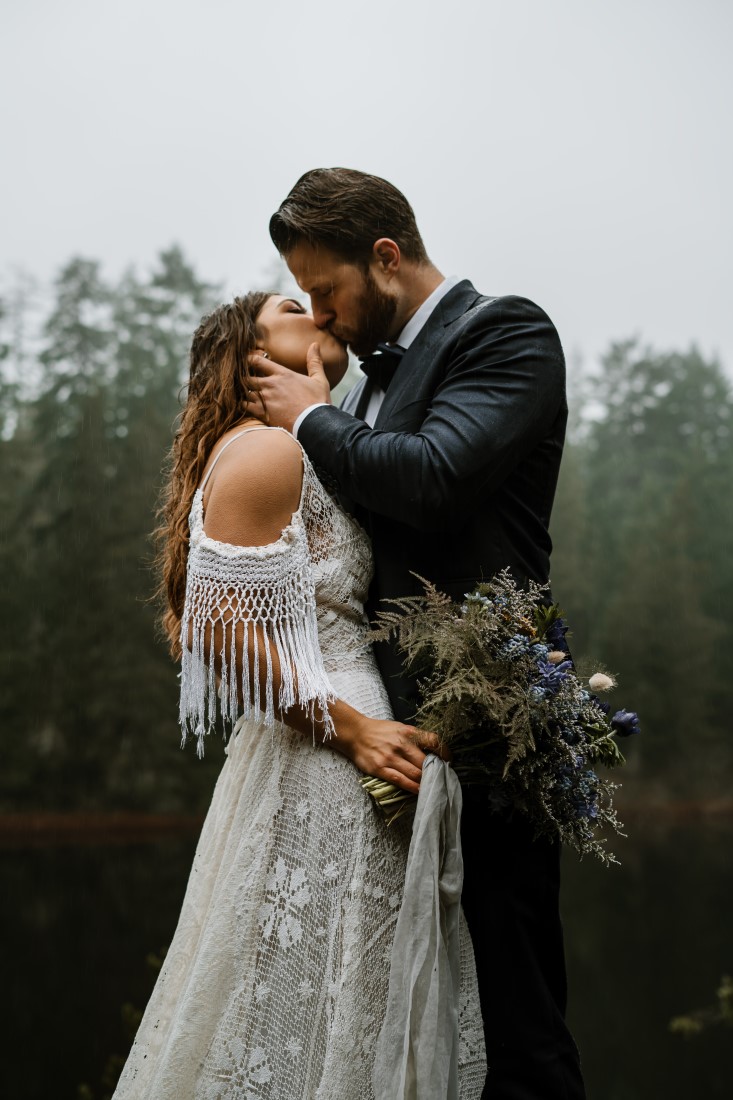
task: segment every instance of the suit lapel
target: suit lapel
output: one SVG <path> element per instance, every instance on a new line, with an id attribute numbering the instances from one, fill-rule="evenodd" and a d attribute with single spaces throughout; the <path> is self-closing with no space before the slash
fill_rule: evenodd
<path id="1" fill-rule="evenodd" d="M 431 362 L 444 339 L 446 327 L 462 315 L 481 297 L 468 280 L 463 280 L 454 287 L 438 304 L 403 357 L 388 389 L 374 424 L 375 429 L 383 429 L 392 414 L 403 405 L 414 399 L 416 372 L 422 372 L 427 364 Z"/>
<path id="2" fill-rule="evenodd" d="M 368 403 L 369 397 L 368 393 L 365 395 L 366 384 L 368 379 L 362 376 L 354 385 L 345 396 L 340 405 L 340 409 L 352 415 L 362 419 Z"/>
<path id="3" fill-rule="evenodd" d="M 373 384 L 366 376 L 360 384 L 359 392 L 355 403 L 353 415 L 357 418 L 364 420 L 367 412 L 373 391 Z"/>
<path id="4" fill-rule="evenodd" d="M 362 376 L 349 391 L 340 404 L 340 409 L 356 418 L 363 420 L 366 412 L 371 394 L 371 387 L 368 377 Z M 357 517 L 367 530 L 370 524 L 368 515 L 360 508 L 342 491 L 337 491 L 336 496 L 344 511 Z"/>

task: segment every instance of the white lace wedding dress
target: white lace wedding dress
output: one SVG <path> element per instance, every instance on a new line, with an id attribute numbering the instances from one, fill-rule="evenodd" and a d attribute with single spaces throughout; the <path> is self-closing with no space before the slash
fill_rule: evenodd
<path id="1" fill-rule="evenodd" d="M 387 1002 L 392 942 L 401 901 L 410 836 L 409 816 L 389 829 L 358 781 L 359 773 L 343 756 L 265 718 L 259 706 L 237 721 L 196 852 L 178 927 L 114 1096 L 120 1100 L 373 1100 L 372 1069 Z M 301 506 L 277 542 L 262 548 L 233 547 L 210 540 L 203 531 L 202 485 L 192 506 L 189 587 L 198 585 L 200 605 L 217 586 L 233 600 L 232 568 L 253 578 L 241 618 L 281 627 L 281 657 L 290 659 L 300 680 L 288 685 L 297 695 L 310 680 L 310 699 L 320 698 L 324 671 L 333 693 L 371 717 L 391 718 L 389 702 L 365 637 L 364 604 L 372 570 L 370 544 L 361 527 L 328 496 L 305 455 Z M 461 913 L 458 1081 L 461 1100 L 479 1100 L 485 1075 L 482 1029 L 471 942 Z M 196 672 L 192 666 L 184 675 L 182 713 L 202 732 L 206 725 L 201 682 L 192 690 Z M 316 624 L 322 658 L 302 652 L 310 616 Z M 194 601 L 188 592 L 187 611 L 195 619 Z M 208 614 L 221 595 L 209 599 Z"/>

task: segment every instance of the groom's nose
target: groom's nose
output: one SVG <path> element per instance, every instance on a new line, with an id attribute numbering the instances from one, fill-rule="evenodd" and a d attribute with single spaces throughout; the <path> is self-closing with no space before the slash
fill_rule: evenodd
<path id="1" fill-rule="evenodd" d="M 309 295 L 311 306 L 311 310 L 315 324 L 320 329 L 326 328 L 337 316 L 332 304 L 331 295 L 327 295 L 317 290 L 312 290 Z"/>
<path id="2" fill-rule="evenodd" d="M 324 329 L 334 320 L 336 315 L 334 310 L 330 309 L 313 304 L 312 309 L 314 322 L 319 329 Z"/>

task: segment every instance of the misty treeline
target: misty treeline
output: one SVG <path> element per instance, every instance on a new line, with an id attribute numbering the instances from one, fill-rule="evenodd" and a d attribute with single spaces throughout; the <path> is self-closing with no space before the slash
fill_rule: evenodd
<path id="1" fill-rule="evenodd" d="M 0 773 L 0 810 L 121 810 L 201 812 L 224 756 L 221 741 L 211 737 L 203 763 L 181 746 L 177 724 L 177 671 L 156 628 L 150 533 L 185 373 L 190 336 L 201 315 L 222 297 L 220 288 L 203 283 L 177 247 L 161 253 L 149 274 L 132 271 L 111 282 L 96 262 L 76 258 L 67 264 L 44 299 L 24 276 L 8 280 L 0 305 L 1 588 L 0 593 L 3 758 Z M 695 351 L 656 354 L 634 340 L 612 345 L 596 372 L 572 371 L 571 423 L 553 520 L 553 591 L 570 619 L 576 660 L 592 655 L 617 674 L 620 685 L 611 702 L 640 712 L 644 735 L 629 746 L 626 794 L 641 799 L 714 797 L 726 794 L 733 754 L 731 743 L 733 622 L 732 392 L 719 366 Z"/>

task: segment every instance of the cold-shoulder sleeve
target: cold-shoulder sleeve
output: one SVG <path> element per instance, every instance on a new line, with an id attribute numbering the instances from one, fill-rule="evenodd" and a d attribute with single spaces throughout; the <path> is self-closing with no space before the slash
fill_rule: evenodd
<path id="1" fill-rule="evenodd" d="M 327 706 L 334 698 L 322 661 L 317 630 L 314 575 L 305 528 L 299 511 L 277 541 L 265 547 L 242 547 L 214 541 L 203 533 L 201 497 L 198 493 L 192 511 L 185 605 L 181 625 L 182 658 L 180 716 L 184 742 L 189 734 L 197 736 L 199 756 L 203 751 L 203 738 L 215 725 L 218 708 L 227 727 L 241 715 L 259 714 L 269 726 L 274 726 L 282 712 L 296 705 L 305 707 L 313 718 L 324 721 L 327 736 L 334 732 Z"/>

